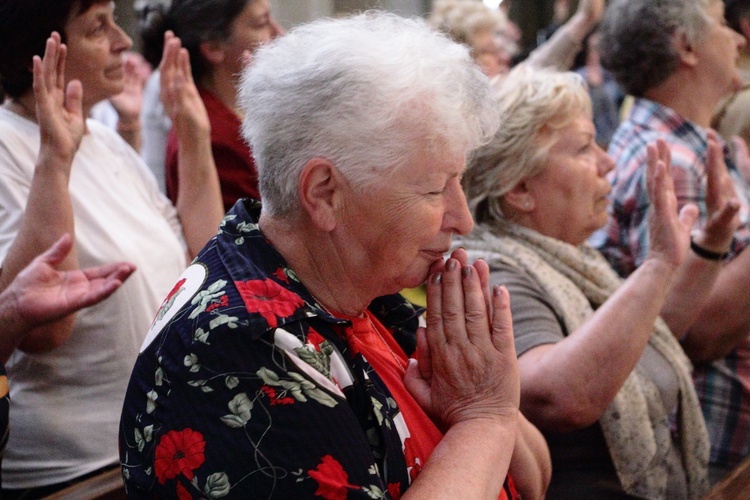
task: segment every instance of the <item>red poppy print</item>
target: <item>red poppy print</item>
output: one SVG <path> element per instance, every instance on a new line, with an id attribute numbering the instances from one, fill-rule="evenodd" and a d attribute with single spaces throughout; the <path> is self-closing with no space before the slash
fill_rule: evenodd
<path id="1" fill-rule="evenodd" d="M 278 318 L 285 318 L 290 316 L 305 303 L 300 297 L 285 289 L 271 279 L 261 280 L 238 281 L 234 282 L 248 311 L 252 313 L 258 313 L 265 319 L 271 328 L 275 328 L 278 324 Z"/>
<path id="2" fill-rule="evenodd" d="M 316 351 L 320 352 L 320 345 L 326 341 L 326 339 L 312 328 L 309 328 L 306 338 L 306 342 L 314 347 Z"/>
<path id="3" fill-rule="evenodd" d="M 193 498 L 192 494 L 180 483 L 178 483 L 176 489 L 176 493 L 179 500 L 192 500 Z"/>
<path id="4" fill-rule="evenodd" d="M 162 436 L 155 450 L 154 468 L 157 478 L 161 484 L 182 474 L 189 480 L 193 480 L 195 470 L 204 462 L 205 441 L 202 434 L 189 428 L 179 431 L 172 430 Z"/>
<path id="5" fill-rule="evenodd" d="M 389 483 L 387 488 L 389 494 L 392 499 L 393 500 L 399 500 L 401 497 L 401 490 L 400 483 Z"/>
<path id="6" fill-rule="evenodd" d="M 226 295 L 222 295 L 218 300 L 214 300 L 211 304 L 206 307 L 206 312 L 210 312 L 220 307 L 224 307 L 228 305 L 228 296 Z"/>
<path id="7" fill-rule="evenodd" d="M 278 397 L 277 391 L 274 388 L 267 385 L 262 385 L 261 389 L 265 395 L 269 398 L 271 406 L 281 405 L 288 404 L 292 404 L 296 401 L 291 397 Z"/>
<path id="8" fill-rule="evenodd" d="M 406 464 L 409 471 L 410 476 L 410 480 L 413 482 L 421 471 L 422 466 L 422 462 L 421 457 L 417 456 L 416 452 L 413 448 L 411 438 L 406 438 L 403 443 L 404 445 L 404 452 Z"/>
<path id="9" fill-rule="evenodd" d="M 282 282 L 289 283 L 289 279 L 285 272 L 283 268 L 279 267 L 273 274 L 273 276 L 278 280 Z"/>
<path id="10" fill-rule="evenodd" d="M 330 455 L 326 455 L 322 459 L 321 463 L 314 469 L 308 471 L 308 475 L 312 478 L 317 481 L 319 486 L 314 495 L 330 500 L 345 500 L 347 496 L 347 489 L 358 488 L 354 485 L 348 483 L 348 475 L 343 469 L 340 463 Z"/>

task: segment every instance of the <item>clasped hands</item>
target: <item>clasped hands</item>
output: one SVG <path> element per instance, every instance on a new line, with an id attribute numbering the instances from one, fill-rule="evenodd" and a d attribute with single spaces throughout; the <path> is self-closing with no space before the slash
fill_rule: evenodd
<path id="1" fill-rule="evenodd" d="M 488 264 L 481 260 L 468 265 L 466 251 L 458 248 L 447 261 L 434 264 L 427 282 L 427 327 L 419 329 L 417 340 L 417 360 L 411 359 L 405 377 L 406 387 L 429 416 L 445 431 L 457 423 L 475 419 L 488 419 L 514 426 L 517 420 L 520 392 L 519 376 L 513 339 L 513 333 L 508 291 L 503 287 L 495 285 L 490 292 Z"/>

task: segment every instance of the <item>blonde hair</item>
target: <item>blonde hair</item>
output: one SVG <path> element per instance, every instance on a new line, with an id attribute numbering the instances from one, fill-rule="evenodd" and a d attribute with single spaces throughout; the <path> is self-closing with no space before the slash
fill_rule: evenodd
<path id="1" fill-rule="evenodd" d="M 463 183 L 469 206 L 477 223 L 504 219 L 500 205 L 501 197 L 520 182 L 542 172 L 546 166 L 549 152 L 559 135 L 560 131 L 583 113 L 592 116 L 591 102 L 583 79 L 575 73 L 532 68 L 527 65 L 519 65 L 498 85 L 495 97 L 501 116 L 501 126 L 491 141 L 474 153 L 463 179 Z"/>
<path id="2" fill-rule="evenodd" d="M 502 32 L 505 28 L 508 20 L 502 11 L 489 9 L 479 0 L 437 0 L 434 4 L 428 20 L 434 28 L 446 34 L 455 41 L 466 45 L 472 48 L 473 36 L 477 33 L 483 31 Z"/>

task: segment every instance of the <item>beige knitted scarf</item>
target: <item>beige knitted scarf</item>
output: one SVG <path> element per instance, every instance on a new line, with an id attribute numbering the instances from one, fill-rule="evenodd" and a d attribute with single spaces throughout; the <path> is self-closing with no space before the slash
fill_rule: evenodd
<path id="1" fill-rule="evenodd" d="M 515 224 L 501 222 L 489 227 L 481 224 L 468 238 L 455 242 L 467 250 L 471 261 L 482 257 L 491 267 L 498 261 L 520 270 L 533 278 L 548 296 L 552 306 L 564 322 L 568 332 L 574 333 L 621 284 L 621 280 L 600 253 L 587 244 L 574 246 Z M 635 367 L 599 421 L 621 484 L 627 494 L 645 498 L 665 498 L 668 472 L 665 458 L 671 446 L 669 409 L 665 409 L 657 387 Z M 691 365 L 677 341 L 661 318 L 657 318 L 649 344 L 667 360 L 678 379 L 680 391 L 677 419 L 680 439 L 679 446 L 686 473 L 689 498 L 700 498 L 708 491 L 707 466 L 709 449 L 707 432 L 691 377 Z"/>

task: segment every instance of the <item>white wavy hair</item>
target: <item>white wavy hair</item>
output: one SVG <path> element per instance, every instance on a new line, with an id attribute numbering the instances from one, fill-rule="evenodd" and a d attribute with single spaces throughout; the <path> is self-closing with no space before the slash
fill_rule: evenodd
<path id="1" fill-rule="evenodd" d="M 240 79 L 239 100 L 246 117 L 242 128 L 244 137 L 251 146 L 258 171 L 263 210 L 270 215 L 288 215 L 299 208 L 297 189 L 299 174 L 306 163 L 316 156 L 330 160 L 356 189 L 363 190 L 375 182 L 383 182 L 388 172 L 407 165 L 422 148 L 430 148 L 432 154 L 463 155 L 488 141 L 498 126 L 498 115 L 487 80 L 471 59 L 467 49 L 431 29 L 423 20 L 403 18 L 380 12 L 367 12 L 358 16 L 342 19 L 323 19 L 294 29 L 284 36 L 260 48 Z"/>

